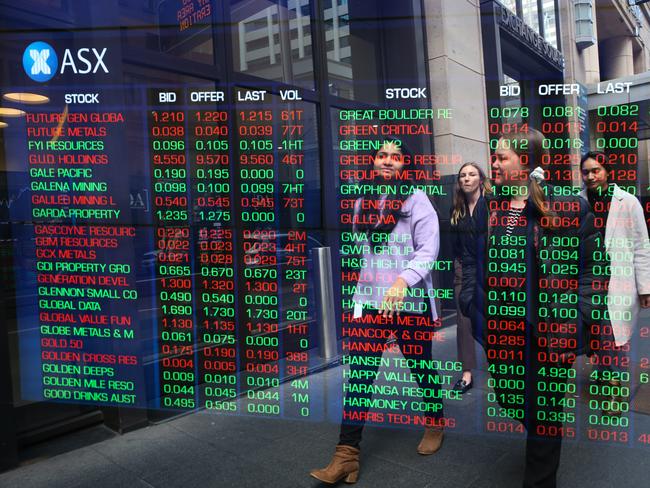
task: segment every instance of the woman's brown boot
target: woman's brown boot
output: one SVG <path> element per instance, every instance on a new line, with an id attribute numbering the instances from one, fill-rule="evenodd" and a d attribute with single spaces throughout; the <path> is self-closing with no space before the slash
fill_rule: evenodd
<path id="1" fill-rule="evenodd" d="M 421 441 L 417 449 L 418 454 L 425 455 L 429 455 L 433 454 L 439 450 L 442 444 L 444 433 L 440 428 L 436 428 L 426 427 L 425 431 Z"/>
<path id="2" fill-rule="evenodd" d="M 342 479 L 347 483 L 356 483 L 359 472 L 359 456 L 360 450 L 351 446 L 343 445 L 337 445 L 335 453 L 331 461 L 327 467 L 322 469 L 312 470 L 310 473 L 311 476 L 325 483 L 332 484 L 336 483 Z"/>

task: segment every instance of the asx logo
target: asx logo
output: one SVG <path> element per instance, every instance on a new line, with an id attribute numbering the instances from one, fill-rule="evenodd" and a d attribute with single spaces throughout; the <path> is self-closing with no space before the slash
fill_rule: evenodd
<path id="1" fill-rule="evenodd" d="M 57 72 L 58 66 L 58 57 L 53 47 L 46 42 L 38 41 L 30 44 L 25 50 L 23 56 L 23 66 L 26 73 L 31 79 L 37 82 L 46 82 L 53 78 Z M 110 73 L 103 60 L 107 52 L 107 48 L 103 48 L 100 53 L 96 48 L 84 48 L 77 49 L 74 53 L 69 49 L 65 49 L 59 73 L 63 74 L 68 70 L 81 75 L 96 73 L 101 69 L 105 73 Z"/>

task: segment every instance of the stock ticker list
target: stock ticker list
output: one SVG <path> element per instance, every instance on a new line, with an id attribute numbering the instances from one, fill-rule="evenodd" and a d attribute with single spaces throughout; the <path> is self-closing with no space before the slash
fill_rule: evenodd
<path id="1" fill-rule="evenodd" d="M 26 114 L 25 126 L 35 264 L 42 395 L 44 399 L 136 405 L 140 387 L 136 381 L 139 358 L 133 352 L 135 337 L 133 308 L 138 296 L 133 263 L 125 257 L 135 235 L 135 228 L 125 223 L 125 215 L 129 210 L 128 194 L 111 180 L 110 174 L 118 163 L 111 158 L 111 144 L 120 137 L 124 123 L 124 113 L 115 111 L 96 110 L 80 112 L 31 112 Z"/>
<path id="2" fill-rule="evenodd" d="M 411 255 L 423 242 L 416 242 L 412 224 L 409 230 L 399 233 L 363 232 L 363 227 L 377 223 L 375 211 L 384 209 L 382 215 L 387 215 L 389 209 L 397 209 L 416 191 L 424 192 L 426 198 L 448 198 L 447 190 L 441 183 L 442 167 L 460 163 L 460 155 L 436 155 L 426 148 L 426 141 L 432 138 L 434 121 L 454 118 L 451 108 L 414 108 L 412 102 L 406 108 L 382 109 L 342 110 L 338 112 L 337 128 L 341 270 L 340 281 L 342 296 L 341 336 L 342 362 L 350 367 L 341 374 L 342 419 L 354 422 L 362 421 L 377 425 L 422 426 L 445 402 L 461 400 L 460 394 L 449 389 L 455 375 L 459 374 L 460 365 L 456 360 L 426 359 L 426 349 L 437 349 L 446 339 L 439 319 L 434 320 L 421 303 L 411 308 L 414 303 L 406 299 L 404 310 L 412 313 L 396 316 L 394 325 L 377 313 L 381 298 L 393 284 L 400 270 L 409 268 Z M 395 172 L 394 179 L 409 185 L 392 184 L 381 179 L 379 169 L 373 166 L 376 153 L 382 149 L 386 141 L 395 141 L 403 155 L 401 167 Z M 441 299 L 452 299 L 453 290 L 442 286 L 438 288 L 417 287 L 407 292 L 407 297 Z M 451 271 L 453 263 L 441 257 L 426 264 L 428 272 Z M 440 420 L 440 425 L 450 428 L 456 427 L 456 419 L 449 415 Z M 427 236 L 434 235 L 440 239 L 440 229 L 433 226 L 423 231 Z M 358 303 L 365 303 L 368 310 L 357 318 Z M 420 388 L 424 384 L 438 384 L 440 388 Z"/>
<path id="3" fill-rule="evenodd" d="M 609 275 L 632 276 L 632 267 L 610 268 L 597 250 L 591 283 L 591 317 L 578 316 L 580 241 L 565 235 L 544 234 L 541 276 L 531 277 L 522 266 L 527 247 L 526 235 L 489 235 L 486 259 L 488 392 L 474 403 L 476 423 L 458 425 L 453 404 L 463 398 L 450 387 L 463 370 L 456 358 L 436 354 L 450 337 L 442 322 L 415 309 L 397 319 L 402 348 L 376 313 L 358 314 L 356 300 L 376 300 L 373 287 L 387 291 L 410 250 L 406 236 L 357 230 L 374 211 L 409 197 L 416 189 L 440 203 L 453 200 L 453 183 L 465 155 L 430 148 L 434 126 L 454 118 L 452 108 L 421 108 L 429 100 L 402 100 L 399 108 L 331 109 L 331 131 L 334 161 L 320 163 L 317 107 L 294 90 L 189 85 L 169 87 L 135 86 L 128 95 L 106 86 L 84 104 L 66 103 L 65 90 L 52 88 L 49 104 L 29 107 L 20 130 L 8 145 L 9 154 L 25 164 L 22 173 L 9 175 L 26 196 L 10 208 L 17 248 L 18 317 L 22 395 L 27 399 L 179 410 L 205 409 L 223 413 L 340 421 L 342 415 L 369 423 L 418 426 L 438 408 L 431 395 L 445 404 L 445 428 L 518 437 L 526 434 L 520 421 L 533 401 L 538 435 L 632 446 L 650 443 L 650 433 L 632 424 L 630 394 L 635 384 L 648 384 L 647 323 L 640 324 L 638 338 L 625 346 L 627 355 L 613 355 L 614 343 L 597 339 L 588 346 L 597 353 L 583 361 L 589 380 L 581 379 L 577 368 L 558 366 L 558 351 L 576 348 L 575 333 L 586 319 L 594 338 L 612 335 L 605 311 Z M 587 149 L 603 151 L 617 186 L 636 196 L 640 176 L 637 133 L 642 109 L 637 103 L 598 107 L 588 113 L 584 106 L 552 103 L 541 96 L 537 107 L 505 103 L 487 109 L 490 151 L 535 127 L 545 135 L 541 168 L 553 197 L 580 194 L 580 157 Z M 327 385 L 309 378 L 310 368 L 319 364 L 311 250 L 322 245 L 324 232 L 335 232 L 335 286 L 340 287 L 340 343 L 343 367 Z M 397 176 L 409 185 L 382 184 L 373 165 L 375 154 L 389 138 L 409 143 L 411 150 Z M 524 364 L 526 283 L 536 278 L 539 290 L 535 364 Z M 443 276 L 453 274 L 453 262 L 443 254 L 427 265 L 438 280 L 421 298 L 451 304 L 455 293 Z M 501 205 L 520 189 L 503 185 L 488 205 L 490 213 L 506 211 Z M 550 210 L 561 216 L 576 211 L 575 202 L 557 199 Z M 596 201 L 596 227 L 604 229 L 605 208 Z M 324 229 L 321 214 L 334 215 L 337 229 Z M 321 168 L 329 173 L 333 188 L 321 188 Z M 559 227 L 576 227 L 577 221 L 558 216 Z M 529 378 L 536 377 L 533 397 L 525 398 Z M 435 386 L 428 392 L 420 386 L 426 381 Z M 422 359 L 432 346 L 433 359 Z"/>
<path id="4" fill-rule="evenodd" d="M 21 134 L 22 148 L 12 147 L 27 163 L 30 209 L 14 219 L 33 224 L 14 227 L 32 243 L 27 258 L 36 276 L 22 275 L 23 303 L 37 306 L 37 315 L 20 314 L 22 381 L 25 398 L 183 410 L 201 407 L 222 412 L 303 418 L 318 417 L 322 406 L 315 405 L 308 374 L 313 337 L 314 304 L 308 286 L 309 251 L 316 240 L 308 230 L 320 227 L 320 202 L 314 195 L 320 180 L 315 124 L 316 110 L 292 89 L 273 94 L 265 90 L 197 88 L 175 89 L 143 87 L 136 91 L 134 103 L 103 103 L 104 91 L 91 98 L 96 104 L 64 104 L 64 93 L 53 93 L 50 104 L 29 109 Z M 132 186 L 145 189 L 136 196 L 141 206 L 135 206 Z"/>

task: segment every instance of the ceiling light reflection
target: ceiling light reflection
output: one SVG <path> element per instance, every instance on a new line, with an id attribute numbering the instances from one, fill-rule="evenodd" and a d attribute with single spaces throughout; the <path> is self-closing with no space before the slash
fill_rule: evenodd
<path id="1" fill-rule="evenodd" d="M 49 102 L 51 100 L 46 96 L 34 93 L 21 93 L 17 92 L 15 93 L 7 93 L 3 95 L 3 99 L 13 102 L 28 104 L 41 104 Z"/>
<path id="2" fill-rule="evenodd" d="M 26 113 L 24 111 L 12 108 L 4 107 L 0 107 L 0 117 L 20 117 L 25 116 Z"/>

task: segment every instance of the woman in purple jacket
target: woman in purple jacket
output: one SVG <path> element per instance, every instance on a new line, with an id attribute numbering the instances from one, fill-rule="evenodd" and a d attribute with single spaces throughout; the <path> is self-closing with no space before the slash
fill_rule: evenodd
<path id="1" fill-rule="evenodd" d="M 349 364 L 348 382 L 344 387 L 343 417 L 339 441 L 333 459 L 326 468 L 311 471 L 310 475 L 326 483 L 335 483 L 343 479 L 349 484 L 357 481 L 359 470 L 359 447 L 365 422 L 382 423 L 403 423 L 425 426 L 425 432 L 417 450 L 420 455 L 434 454 L 441 446 L 445 421 L 443 417 L 441 382 L 432 357 L 432 346 L 438 321 L 432 290 L 431 270 L 437 258 L 440 243 L 438 219 L 430 199 L 409 180 L 411 158 L 400 141 L 386 141 L 373 157 L 372 181 L 364 186 L 364 195 L 355 202 L 353 221 L 354 241 L 361 245 L 362 263 L 353 299 L 354 311 L 343 315 L 343 348 L 347 355 L 342 362 Z M 394 350 L 398 344 L 418 388 L 393 382 L 386 388 L 374 386 L 384 350 Z M 371 398 L 385 399 L 388 407 L 370 412 Z"/>

